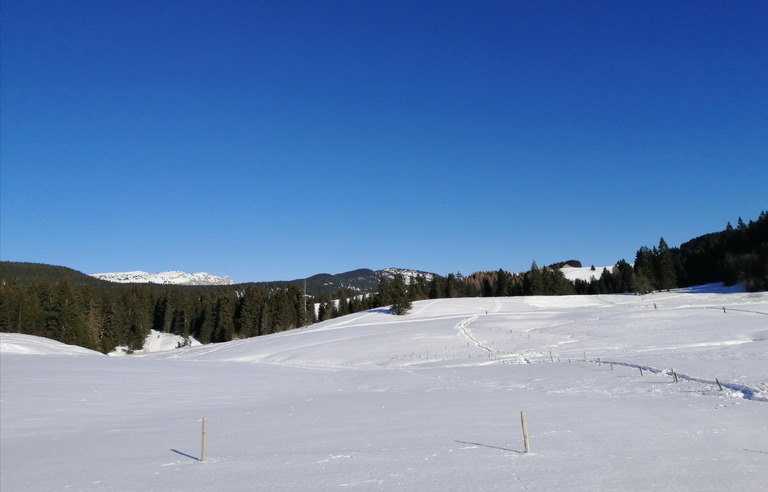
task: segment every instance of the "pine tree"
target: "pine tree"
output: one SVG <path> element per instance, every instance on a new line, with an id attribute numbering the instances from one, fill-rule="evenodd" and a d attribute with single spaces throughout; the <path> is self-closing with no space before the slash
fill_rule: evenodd
<path id="1" fill-rule="evenodd" d="M 122 343 L 127 339 L 124 315 L 121 309 L 121 301 L 113 294 L 109 293 L 102 297 L 101 312 L 102 325 L 99 338 L 100 346 L 100 350 L 104 353 L 109 353 Z"/>
<path id="2" fill-rule="evenodd" d="M 502 269 L 499 269 L 497 273 L 497 279 L 495 293 L 496 296 L 501 297 L 510 295 L 510 274 Z"/>
<path id="3" fill-rule="evenodd" d="M 617 292 L 630 292 L 633 290 L 634 280 L 634 272 L 632 267 L 622 258 L 613 268 L 613 272 L 616 282 Z"/>
<path id="4" fill-rule="evenodd" d="M 390 286 L 390 293 L 391 305 L 390 310 L 397 315 L 402 315 L 407 313 L 412 308 L 412 304 L 409 295 L 407 287 L 403 276 L 398 273 L 394 277 Z"/>
<path id="5" fill-rule="evenodd" d="M 132 350 L 137 350 L 142 348 L 145 340 L 152 328 L 152 315 L 154 303 L 151 289 L 147 286 L 140 286 L 131 286 L 124 297 L 125 321 L 127 328 L 126 339 L 121 341 L 120 345 L 127 345 Z"/>
<path id="6" fill-rule="evenodd" d="M 543 291 L 543 276 L 535 260 L 533 260 L 530 270 L 523 274 L 523 292 L 525 296 L 541 295 Z"/>
<path id="7" fill-rule="evenodd" d="M 236 332 L 242 337 L 246 338 L 261 335 L 260 326 L 259 327 L 260 312 L 264 307 L 265 303 L 263 293 L 260 289 L 252 285 L 248 285 L 245 289 L 241 298 L 239 299 L 236 314 Z"/>
<path id="8" fill-rule="evenodd" d="M 435 276 L 430 283 L 429 292 L 429 299 L 436 299 L 445 298 L 445 278 Z"/>
<path id="9" fill-rule="evenodd" d="M 235 301 L 231 291 L 227 290 L 220 292 L 216 302 L 214 320 L 213 335 L 212 339 L 216 342 L 227 342 L 233 339 L 235 331 L 234 315 L 235 309 Z"/>
<path id="10" fill-rule="evenodd" d="M 49 309 L 47 323 L 49 332 L 52 334 L 51 338 L 67 344 L 76 345 L 90 348 L 84 312 L 77 290 L 73 286 L 69 277 L 64 277 L 59 282 L 53 292 L 52 303 Z"/>
<path id="11" fill-rule="evenodd" d="M 675 260 L 673 254 L 662 236 L 660 239 L 658 250 L 655 250 L 654 260 L 656 288 L 664 290 L 671 289 L 677 287 L 675 264 Z"/>
<path id="12" fill-rule="evenodd" d="M 385 276 L 381 276 L 379 280 L 378 290 L 375 296 L 376 298 L 375 303 L 379 306 L 384 306 L 388 305 L 392 303 L 391 283 Z"/>
<path id="13" fill-rule="evenodd" d="M 12 279 L 8 281 L 0 283 L 0 331 L 29 334 L 39 334 L 40 326 L 44 325 L 44 315 L 40 301 L 34 289 L 24 289 Z"/>

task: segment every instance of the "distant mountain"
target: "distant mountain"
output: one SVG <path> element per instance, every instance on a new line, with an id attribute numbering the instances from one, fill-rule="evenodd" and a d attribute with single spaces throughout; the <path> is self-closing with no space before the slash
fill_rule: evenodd
<path id="1" fill-rule="evenodd" d="M 396 268 L 389 268 L 375 272 L 391 281 L 396 274 L 401 274 L 405 279 L 406 283 L 411 283 L 419 276 L 423 276 L 428 283 L 435 277 L 439 277 L 438 275 L 431 273 L 420 271 Z"/>
<path id="2" fill-rule="evenodd" d="M 213 275 L 203 272 L 191 274 L 179 271 L 169 271 L 158 273 L 151 273 L 140 271 L 133 271 L 129 272 L 105 273 L 92 274 L 90 276 L 103 280 L 120 283 L 147 283 L 167 285 L 192 285 L 197 286 L 220 285 L 234 285 L 235 283 L 232 278 L 225 276 L 219 276 Z"/>
<path id="3" fill-rule="evenodd" d="M 67 276 L 75 287 L 100 287 L 109 286 L 110 284 L 101 280 L 85 274 L 79 271 L 66 267 L 37 263 L 0 261 L 0 284 L 7 282 L 12 280 L 18 284 L 24 286 L 32 285 L 41 282 L 55 283 Z"/>
<path id="4" fill-rule="evenodd" d="M 303 290 L 305 282 L 307 294 L 315 296 L 334 293 L 342 289 L 347 289 L 361 293 L 369 293 L 378 291 L 379 282 L 382 277 L 391 280 L 398 273 L 404 276 L 408 284 L 420 274 L 428 282 L 439 275 L 427 272 L 396 268 L 389 268 L 381 270 L 359 269 L 337 274 L 330 274 L 324 273 L 314 275 L 305 279 L 298 279 L 287 281 L 258 282 L 253 284 L 268 291 L 293 285 Z"/>
<path id="5" fill-rule="evenodd" d="M 140 271 L 96 274 L 88 275 L 69 268 L 44 264 L 11 262 L 1 261 L 0 266 L 0 283 L 12 279 L 23 285 L 29 285 L 41 281 L 55 283 L 68 276 L 75 286 L 81 287 L 90 286 L 101 289 L 127 287 L 127 284 L 148 284 L 162 289 L 161 285 L 174 285 L 187 288 L 217 289 L 232 287 L 238 290 L 246 285 L 254 285 L 266 291 L 270 291 L 292 285 L 303 291 L 305 283 L 307 295 L 316 296 L 334 293 L 341 289 L 348 289 L 355 292 L 364 293 L 377 292 L 381 276 L 390 280 L 399 272 L 409 282 L 421 274 L 428 282 L 439 275 L 421 271 L 396 268 L 389 268 L 381 270 L 362 269 L 336 274 L 321 273 L 304 279 L 285 281 L 254 282 L 237 284 L 229 277 L 200 273 L 192 274 L 175 271 L 154 274 Z"/>

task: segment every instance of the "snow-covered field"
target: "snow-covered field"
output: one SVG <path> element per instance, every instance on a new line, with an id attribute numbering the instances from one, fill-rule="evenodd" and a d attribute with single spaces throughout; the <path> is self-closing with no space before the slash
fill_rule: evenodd
<path id="1" fill-rule="evenodd" d="M 613 266 L 603 267 L 595 267 L 595 270 L 592 270 L 592 267 L 573 267 L 566 265 L 560 269 L 561 271 L 568 280 L 573 281 L 579 279 L 588 282 L 592 280 L 598 280 L 601 276 L 604 269 L 612 270 Z"/>
<path id="2" fill-rule="evenodd" d="M 696 289 L 639 296 L 627 295 L 453 299 L 416 302 L 411 313 L 399 318 L 380 311 L 360 313 L 267 337 L 111 358 L 35 337 L 3 333 L 0 379 L 0 488 L 3 492 L 23 490 L 517 490 L 675 490 L 768 490 L 768 293 L 725 292 L 715 285 Z M 201 462 L 201 417 L 209 418 L 208 460 Z M 532 452 L 524 454 L 519 412 L 526 411 Z"/>

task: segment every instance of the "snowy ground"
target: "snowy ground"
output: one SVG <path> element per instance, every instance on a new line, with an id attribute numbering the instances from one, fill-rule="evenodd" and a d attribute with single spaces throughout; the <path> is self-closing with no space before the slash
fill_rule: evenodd
<path id="1" fill-rule="evenodd" d="M 131 355 L 135 356 L 158 352 L 165 352 L 189 345 L 193 347 L 203 345 L 198 341 L 191 337 L 185 340 L 182 336 L 159 332 L 152 329 L 144 343 L 142 349 L 131 352 L 127 346 L 122 346 L 118 347 L 108 355 L 114 356 Z"/>
<path id="2" fill-rule="evenodd" d="M 566 265 L 560 269 L 564 276 L 570 281 L 581 280 L 588 282 L 592 280 L 599 280 L 604 269 L 611 271 L 614 266 L 600 267 L 595 267 L 594 271 L 591 267 L 573 267 Z"/>
<path id="3" fill-rule="evenodd" d="M 266 337 L 122 357 L 108 357 L 31 336 L 1 334 L 0 490 L 95 490 L 599 490 L 768 490 L 768 293 L 725 292 L 710 287 L 640 296 L 624 295 L 433 300 L 415 303 L 411 314 L 399 318 L 382 311 L 365 312 Z M 199 462 L 201 417 L 209 418 L 209 460 Z M 527 412 L 532 452 L 525 455 L 520 428 L 520 411 Z"/>

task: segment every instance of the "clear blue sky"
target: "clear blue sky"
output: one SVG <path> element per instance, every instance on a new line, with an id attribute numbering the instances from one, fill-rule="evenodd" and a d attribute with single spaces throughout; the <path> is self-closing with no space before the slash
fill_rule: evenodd
<path id="1" fill-rule="evenodd" d="M 443 273 L 504 269 L 515 272 L 571 258 L 599 266 L 633 258 L 640 245 L 655 246 L 662 235 L 670 246 L 725 227 L 728 221 L 756 219 L 768 203 L 768 1 L 728 1 L 340 1 L 2 0 L 0 115 L 0 259 L 58 264 L 91 273 L 133 270 L 206 272 L 231 276 L 238 282 L 291 279 L 363 268 L 403 267 Z"/>

